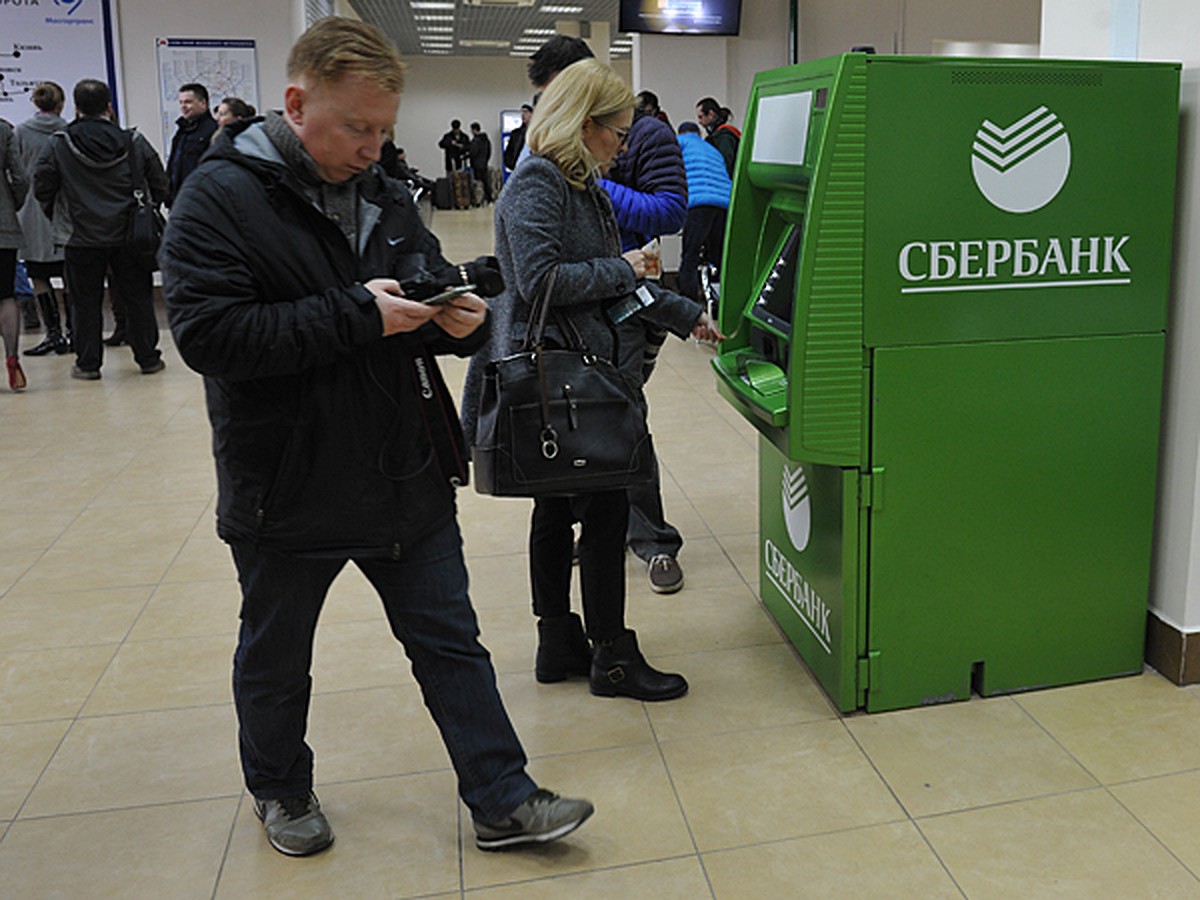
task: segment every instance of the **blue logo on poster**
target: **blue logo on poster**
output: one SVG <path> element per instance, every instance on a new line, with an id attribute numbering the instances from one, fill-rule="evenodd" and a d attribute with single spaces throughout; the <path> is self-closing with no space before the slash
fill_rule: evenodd
<path id="1" fill-rule="evenodd" d="M 61 7 L 69 7 L 66 12 L 67 15 L 71 15 L 75 13 L 82 4 L 83 4 L 84 0 L 54 0 L 55 5 Z"/>

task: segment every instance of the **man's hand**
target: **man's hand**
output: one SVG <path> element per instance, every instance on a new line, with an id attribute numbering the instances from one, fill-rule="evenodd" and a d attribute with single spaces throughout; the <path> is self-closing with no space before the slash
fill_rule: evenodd
<path id="1" fill-rule="evenodd" d="M 643 279 L 646 275 L 646 254 L 641 248 L 625 251 L 622 256 L 631 267 L 637 279 Z"/>
<path id="2" fill-rule="evenodd" d="M 486 301 L 474 293 L 465 293 L 438 307 L 431 320 L 454 338 L 463 338 L 469 335 L 485 322 L 488 311 Z"/>
<path id="3" fill-rule="evenodd" d="M 383 322 L 383 336 L 413 331 L 432 319 L 440 312 L 439 308 L 415 301 L 405 299 L 400 284 L 393 279 L 377 278 L 367 282 L 364 286 L 373 294 Z"/>

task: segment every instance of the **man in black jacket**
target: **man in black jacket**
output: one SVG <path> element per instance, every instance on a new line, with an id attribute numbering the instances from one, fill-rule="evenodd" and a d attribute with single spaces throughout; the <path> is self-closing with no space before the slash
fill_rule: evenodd
<path id="1" fill-rule="evenodd" d="M 48 218 L 53 219 L 57 234 L 66 231 L 64 268 L 72 305 L 73 337 L 76 361 L 70 375 L 83 380 L 98 380 L 103 359 L 102 331 L 105 272 L 111 272 L 112 284 L 125 306 L 126 338 L 143 373 L 152 374 L 165 368 L 158 347 L 158 327 L 153 306 L 152 274 L 124 244 L 127 224 L 134 208 L 135 173 L 149 192 L 146 202 L 157 205 L 164 199 L 167 187 L 161 161 L 152 146 L 136 131 L 125 132 L 112 121 L 111 93 L 107 83 L 86 78 L 75 85 L 73 95 L 77 117 L 63 132 L 58 132 L 39 157 L 34 169 L 34 195 Z"/>
<path id="2" fill-rule="evenodd" d="M 188 83 L 179 88 L 178 97 L 181 115 L 176 122 L 177 129 L 173 137 L 168 156 L 167 170 L 170 186 L 167 205 L 171 206 L 184 180 L 198 165 L 203 154 L 207 151 L 218 128 L 218 124 L 209 111 L 209 97 L 207 89 L 200 83 Z"/>
<path id="3" fill-rule="evenodd" d="M 585 821 L 593 807 L 538 788 L 525 772 L 526 758 L 501 702 L 488 652 L 479 644 L 455 514 L 454 490 L 466 477 L 457 416 L 433 358 L 439 353 L 470 354 L 487 339 L 487 304 L 472 292 L 435 306 L 409 298 L 416 289 L 497 278 L 485 265 L 470 273 L 446 263 L 436 238 L 423 227 L 408 193 L 374 164 L 397 111 L 404 68 L 393 47 L 374 26 L 329 16 L 302 35 L 290 54 L 283 112 L 223 128 L 211 153 L 186 183 L 172 212 L 163 247 L 164 286 L 172 330 L 184 361 L 204 375 L 218 475 L 218 533 L 230 544 L 242 590 L 241 629 L 234 661 L 234 689 L 243 773 L 269 841 L 281 853 L 306 856 L 329 847 L 334 835 L 312 790 L 312 752 L 305 742 L 313 636 L 324 597 L 338 572 L 351 560 L 379 592 L 393 633 L 402 641 L 457 774 L 460 795 L 473 814 L 477 847 L 490 850 L 557 839 Z"/>
<path id="4" fill-rule="evenodd" d="M 484 202 L 490 204 L 493 200 L 489 168 L 491 155 L 491 146 L 490 139 L 478 122 L 472 122 L 470 128 L 472 133 L 468 151 L 473 177 L 482 183 Z"/>

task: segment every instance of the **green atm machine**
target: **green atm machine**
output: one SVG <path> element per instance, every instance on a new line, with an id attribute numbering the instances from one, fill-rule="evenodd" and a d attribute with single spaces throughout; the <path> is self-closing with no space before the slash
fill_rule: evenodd
<path id="1" fill-rule="evenodd" d="M 727 335 L 714 362 L 719 390 L 760 432 L 761 597 L 840 710 L 886 710 L 1077 682 L 1141 671 L 1154 515 L 1175 180 L 1180 66 L 1174 64 L 897 57 L 851 54 L 760 73 L 754 82 L 736 169 L 722 272 L 721 330 Z"/>

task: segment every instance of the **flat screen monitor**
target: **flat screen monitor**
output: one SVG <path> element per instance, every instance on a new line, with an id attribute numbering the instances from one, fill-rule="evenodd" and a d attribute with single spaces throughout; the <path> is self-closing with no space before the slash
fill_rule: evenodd
<path id="1" fill-rule="evenodd" d="M 786 335 L 790 335 L 796 288 L 798 255 L 801 233 L 801 225 L 792 225 L 786 234 L 781 248 L 758 296 L 750 308 L 750 315 Z"/>
<path id="2" fill-rule="evenodd" d="M 741 6 L 741 0 L 620 0 L 618 31 L 625 33 L 638 33 L 735 36 L 739 34 Z"/>

